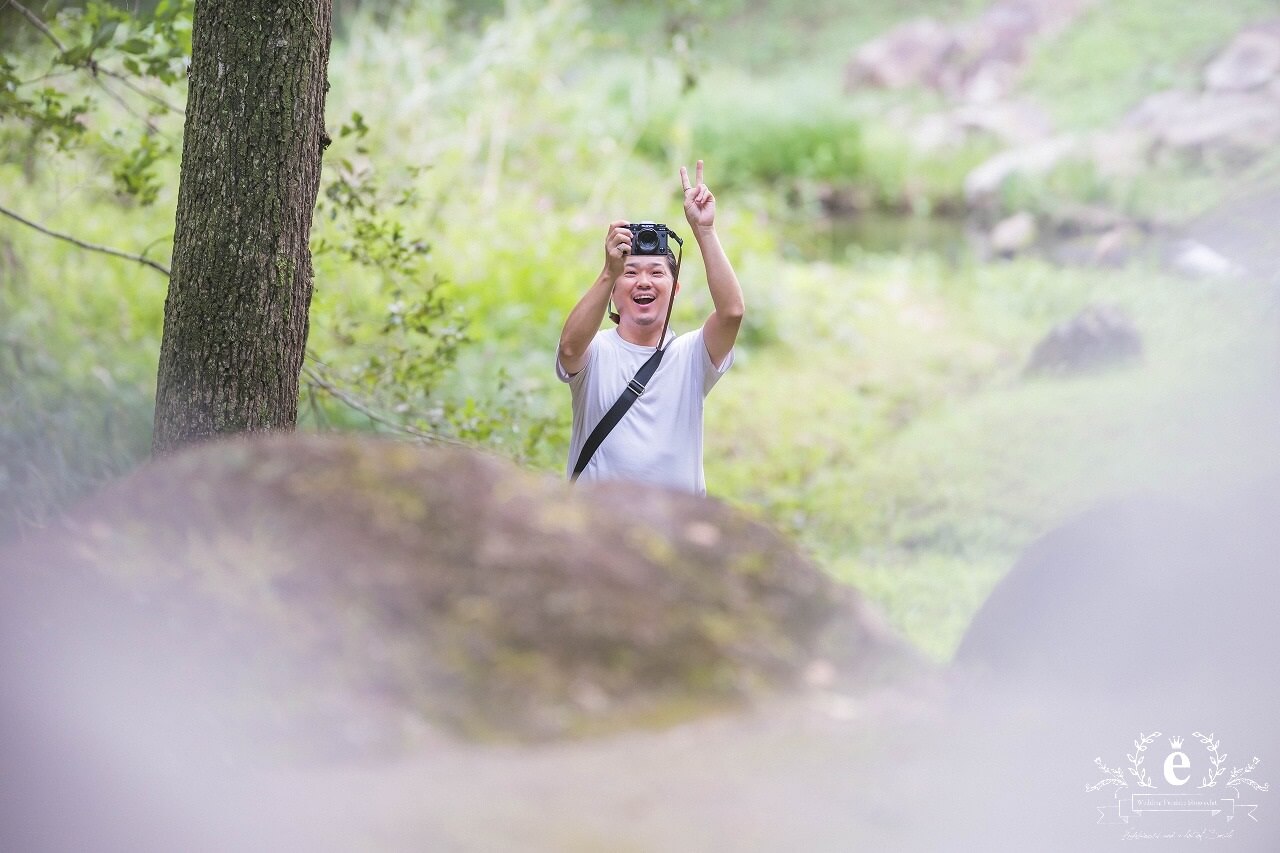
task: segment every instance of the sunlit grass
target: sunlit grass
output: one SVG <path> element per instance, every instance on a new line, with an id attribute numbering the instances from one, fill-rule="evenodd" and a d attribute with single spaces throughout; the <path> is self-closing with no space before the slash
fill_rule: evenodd
<path id="1" fill-rule="evenodd" d="M 716 390 L 709 405 L 708 480 L 715 492 L 753 507 L 787 529 L 835 574 L 859 583 L 917 644 L 942 660 L 949 656 L 969 618 L 999 576 L 1035 537 L 1099 501 L 1145 489 L 1188 491 L 1245 477 L 1261 460 L 1280 457 L 1280 443 L 1262 418 L 1276 357 L 1275 302 L 1266 289 L 1241 282 L 1205 283 L 1174 278 L 1140 266 L 1118 271 L 1061 270 L 1035 262 L 947 270 L 930 259 L 895 258 L 836 267 L 798 267 L 786 278 L 779 333 L 785 345 L 749 357 Z M 1132 315 L 1146 343 L 1143 363 L 1076 378 L 1024 380 L 1019 373 L 1036 340 L 1054 323 L 1094 300 L 1119 306 Z"/>

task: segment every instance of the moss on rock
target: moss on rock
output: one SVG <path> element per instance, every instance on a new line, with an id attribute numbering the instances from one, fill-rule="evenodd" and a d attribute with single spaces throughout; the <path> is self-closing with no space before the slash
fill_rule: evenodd
<path id="1" fill-rule="evenodd" d="M 174 649 L 204 648 L 245 692 L 269 691 L 296 713 L 324 695 L 367 696 L 469 737 L 536 739 L 668 721 L 702 709 L 722 707 L 798 683 L 814 660 L 825 660 L 854 682 L 913 659 L 853 590 L 836 584 L 780 536 L 719 502 L 623 483 L 569 486 L 474 452 L 353 438 L 278 436 L 215 443 L 149 465 L 90 499 L 45 538 L 4 557 L 6 584 L 84 576 L 119 590 L 165 631 Z"/>

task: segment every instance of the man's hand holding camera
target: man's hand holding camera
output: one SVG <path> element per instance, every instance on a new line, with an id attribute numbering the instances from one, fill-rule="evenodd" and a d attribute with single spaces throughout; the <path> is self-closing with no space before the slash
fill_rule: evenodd
<path id="1" fill-rule="evenodd" d="M 627 256 L 631 253 L 632 239 L 632 232 L 627 221 L 619 220 L 611 223 L 608 229 L 605 245 L 605 268 L 611 279 L 615 280 L 624 270 Z"/>

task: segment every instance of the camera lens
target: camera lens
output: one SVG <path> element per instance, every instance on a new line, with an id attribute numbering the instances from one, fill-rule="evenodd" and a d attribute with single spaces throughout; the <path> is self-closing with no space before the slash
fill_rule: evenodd
<path id="1" fill-rule="evenodd" d="M 659 239 L 657 231 L 652 228 L 646 227 L 640 229 L 636 235 L 636 241 L 637 253 L 651 254 L 657 251 L 659 244 Z"/>

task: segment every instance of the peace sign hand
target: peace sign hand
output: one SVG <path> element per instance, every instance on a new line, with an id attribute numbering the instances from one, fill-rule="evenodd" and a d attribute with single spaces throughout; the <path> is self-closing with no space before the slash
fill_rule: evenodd
<path id="1" fill-rule="evenodd" d="M 681 166 L 679 171 L 684 194 L 684 208 L 687 220 L 692 228 L 709 228 L 714 224 L 715 212 L 715 198 L 703 179 L 703 160 L 698 160 L 696 164 L 696 181 L 691 184 L 686 167 Z"/>

